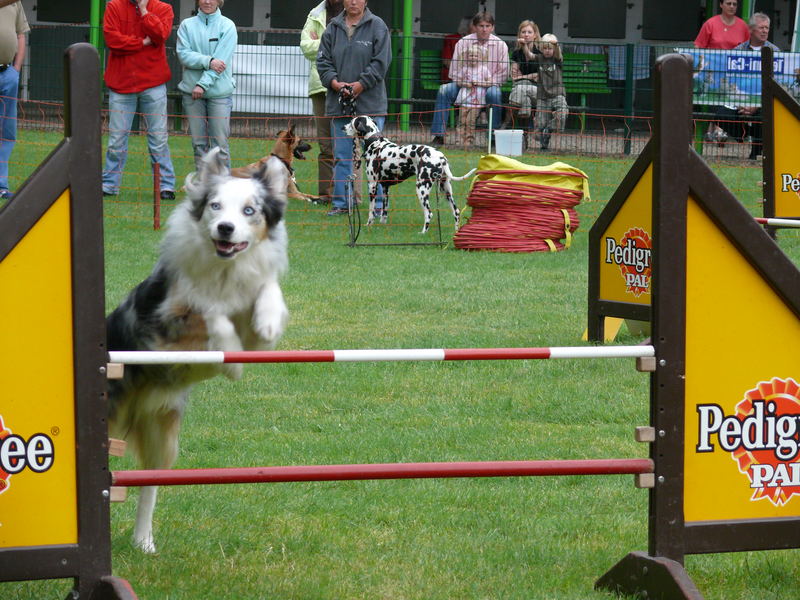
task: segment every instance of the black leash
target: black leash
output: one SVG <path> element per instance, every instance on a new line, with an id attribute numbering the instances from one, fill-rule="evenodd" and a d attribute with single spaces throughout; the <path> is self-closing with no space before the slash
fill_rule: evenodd
<path id="1" fill-rule="evenodd" d="M 361 224 L 360 213 L 355 203 L 354 187 L 356 179 L 356 169 L 360 169 L 360 157 L 359 146 L 354 140 L 353 147 L 353 157 L 352 155 L 353 168 L 345 183 L 350 231 L 350 245 L 353 246 L 358 238 L 361 228 Z M 340 90 L 338 96 L 338 100 L 344 116 L 352 117 L 356 116 L 356 109 L 352 86 L 344 85 Z"/>
<path id="2" fill-rule="evenodd" d="M 356 114 L 355 98 L 353 96 L 353 88 L 349 85 L 343 85 L 338 94 L 338 100 L 343 112 L 345 116 L 355 116 Z"/>

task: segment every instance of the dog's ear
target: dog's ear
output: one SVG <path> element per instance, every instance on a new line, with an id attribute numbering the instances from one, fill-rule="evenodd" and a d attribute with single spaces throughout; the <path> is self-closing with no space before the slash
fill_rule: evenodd
<path id="1" fill-rule="evenodd" d="M 190 203 L 190 213 L 195 220 L 200 220 L 206 205 L 208 198 L 208 192 L 209 188 L 201 179 L 198 172 L 191 172 L 185 177 L 184 188 L 186 191 L 187 199 Z"/>
<path id="2" fill-rule="evenodd" d="M 294 123 L 289 123 L 288 128 L 284 132 L 283 138 L 285 142 L 290 148 L 294 145 L 297 140 L 297 137 L 294 132 Z"/>
<path id="3" fill-rule="evenodd" d="M 271 196 L 281 199 L 286 204 L 286 191 L 290 174 L 284 162 L 275 156 L 271 156 L 261 164 L 259 169 L 254 173 L 252 177 L 258 180 L 264 185 Z"/>
<path id="4" fill-rule="evenodd" d="M 211 189 L 213 180 L 218 177 L 228 175 L 229 170 L 222 157 L 220 147 L 214 147 L 202 157 L 198 171 L 191 173 L 186 177 L 184 186 L 187 192 L 187 196 L 192 204 L 191 213 L 196 219 L 200 219 L 206 204 L 208 194 Z"/>
<path id="5" fill-rule="evenodd" d="M 284 163 L 276 157 L 271 156 L 252 177 L 263 183 L 268 192 L 262 207 L 264 215 L 270 228 L 282 220 L 287 203 L 286 191 L 290 174 Z"/>
<path id="6" fill-rule="evenodd" d="M 206 184 L 212 177 L 229 174 L 229 170 L 221 155 L 221 149 L 217 146 L 208 151 L 203 157 L 198 172 L 199 179 Z"/>

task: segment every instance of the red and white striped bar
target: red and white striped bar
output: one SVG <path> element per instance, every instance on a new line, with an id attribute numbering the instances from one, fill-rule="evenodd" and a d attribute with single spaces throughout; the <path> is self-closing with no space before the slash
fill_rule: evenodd
<path id="1" fill-rule="evenodd" d="M 312 350 L 304 351 L 252 351 L 232 352 L 208 351 L 109 351 L 110 362 L 115 363 L 144 365 L 151 364 L 213 364 L 236 363 L 297 363 L 394 361 L 455 361 L 478 360 L 521 360 L 650 357 L 655 356 L 655 348 L 650 345 L 629 346 L 599 346 L 520 348 L 409 349 Z"/>
<path id="2" fill-rule="evenodd" d="M 775 227 L 790 228 L 800 228 L 800 220 L 787 219 L 779 218 L 754 218 L 758 223 L 766 225 Z"/>
<path id="3" fill-rule="evenodd" d="M 652 459 L 605 459 L 571 460 L 457 462 L 325 465 L 266 467 L 165 470 L 145 470 L 117 471 L 112 473 L 112 485 L 123 487 L 170 485 L 238 484 L 261 483 L 362 480 L 439 478 L 542 476 L 639 474 L 655 472 Z"/>

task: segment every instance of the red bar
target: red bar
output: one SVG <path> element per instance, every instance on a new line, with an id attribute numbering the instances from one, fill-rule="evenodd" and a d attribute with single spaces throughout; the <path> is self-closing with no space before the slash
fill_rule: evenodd
<path id="1" fill-rule="evenodd" d="M 654 472 L 654 465 L 652 459 L 594 459 L 584 460 L 504 461 L 376 464 L 298 466 L 270 467 L 119 471 L 112 473 L 113 485 L 127 487 L 134 486 L 263 483 L 318 481 L 476 477 L 544 476 L 634 474 Z"/>
<path id="2" fill-rule="evenodd" d="M 541 348 L 508 348 L 444 349 L 445 361 L 466 360 L 477 360 L 530 359 L 549 359 L 551 354 L 551 349 L 546 347 Z"/>
<path id="3" fill-rule="evenodd" d="M 327 350 L 316 351 L 310 350 L 308 351 L 263 351 L 225 352 L 224 357 L 224 363 L 279 363 L 302 362 L 335 362 L 335 351 Z"/>

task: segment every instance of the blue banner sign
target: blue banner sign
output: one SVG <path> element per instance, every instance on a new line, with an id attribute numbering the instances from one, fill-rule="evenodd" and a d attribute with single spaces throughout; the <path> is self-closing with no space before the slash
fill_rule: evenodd
<path id="1" fill-rule="evenodd" d="M 761 52 L 688 48 L 676 48 L 677 52 L 691 56 L 694 64 L 693 75 L 694 103 L 706 105 L 753 106 L 760 106 L 761 86 Z M 774 79 L 786 88 L 796 97 L 800 97 L 800 53 L 775 52 L 773 63 Z"/>

